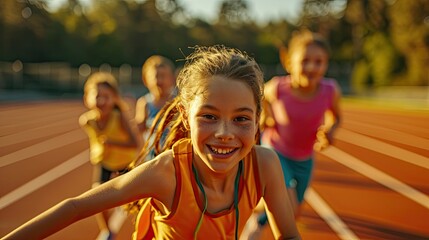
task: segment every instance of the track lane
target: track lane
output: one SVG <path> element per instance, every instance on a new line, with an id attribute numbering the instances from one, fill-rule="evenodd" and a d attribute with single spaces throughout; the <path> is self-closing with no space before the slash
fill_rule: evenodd
<path id="1" fill-rule="evenodd" d="M 87 141 L 77 123 L 78 117 L 85 109 L 80 101 L 47 101 L 45 102 L 0 105 L 0 128 L 7 131 L 8 135 L 0 134 L 0 165 L 4 159 L 13 159 L 14 163 L 0 166 L 0 198 L 77 155 L 88 147 Z M 317 153 L 312 189 L 333 211 L 351 232 L 361 239 L 429 239 L 429 226 L 424 220 L 429 218 L 429 210 L 421 204 L 393 190 L 363 174 L 340 163 L 330 156 L 329 151 Z M 369 108 L 365 105 L 343 103 L 344 121 L 336 142 L 333 147 L 349 154 L 348 160 L 355 158 L 371 166 L 429 197 L 429 172 L 426 168 L 403 160 L 411 159 L 415 162 L 415 156 L 425 162 L 429 155 L 426 144 L 429 138 L 429 111 L 379 109 Z M 44 210 L 67 197 L 74 196 L 90 188 L 92 175 L 92 166 L 87 162 L 81 166 L 64 174 L 17 200 L 0 210 L 0 236 Z M 312 206 L 305 201 L 302 216 L 298 225 L 304 239 L 341 239 L 337 232 L 319 215 Z M 98 229 L 94 217 L 91 217 L 72 225 L 47 239 L 58 239 L 93 239 L 98 235 Z M 50 139 L 58 139 L 61 135 L 80 130 L 83 137 L 71 143 L 61 145 L 60 141 L 52 141 L 48 144 Z M 125 221 L 117 240 L 129 239 L 132 231 L 132 216 Z M 405 154 L 392 154 L 383 148 L 387 144 Z M 21 158 L 6 156 L 20 151 L 27 152 Z M 44 143 L 38 151 L 27 151 L 33 147 Z M 16 127 L 16 131 L 11 131 L 12 126 Z M 46 116 L 56 116 L 59 118 L 50 118 Z M 66 142 L 71 140 L 66 136 Z M 52 127 L 53 131 L 48 133 Z"/>

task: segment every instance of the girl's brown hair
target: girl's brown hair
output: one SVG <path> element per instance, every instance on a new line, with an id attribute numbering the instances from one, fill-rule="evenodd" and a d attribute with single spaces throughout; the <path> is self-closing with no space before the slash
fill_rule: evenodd
<path id="1" fill-rule="evenodd" d="M 171 101 L 162 108 L 155 118 L 149 133 L 151 138 L 152 134 L 156 137 L 152 144 L 146 142 L 137 160 L 130 167 L 134 167 L 142 162 L 150 151 L 150 149 L 155 148 L 155 155 L 156 155 L 170 148 L 179 139 L 188 137 L 189 129 L 184 124 L 186 117 L 182 114 L 187 112 L 191 101 L 198 95 L 205 93 L 200 91 L 205 84 L 212 76 L 218 75 L 223 76 L 229 79 L 242 81 L 250 86 L 252 90 L 257 108 L 257 116 L 259 117 L 262 109 L 261 104 L 263 96 L 263 75 L 261 70 L 256 61 L 245 53 L 235 49 L 226 47 L 222 45 L 209 46 L 211 47 L 197 46 L 193 47 L 194 52 L 185 58 L 186 61 L 177 78 L 178 95 Z M 166 140 L 161 142 L 162 133 L 168 130 L 168 134 Z M 178 111 L 182 109 L 185 111 Z"/>
<path id="2" fill-rule="evenodd" d="M 91 92 L 93 91 L 97 91 L 97 86 L 100 84 L 105 86 L 112 90 L 115 95 L 117 96 L 118 100 L 115 104 L 115 107 L 121 111 L 123 113 L 124 113 L 129 110 L 128 109 L 127 105 L 122 99 L 120 96 L 120 92 L 117 80 L 116 79 L 111 73 L 105 72 L 97 72 L 90 75 L 84 85 L 84 93 L 83 97 L 84 103 L 87 108 L 91 109 L 94 107 L 93 105 L 88 98 L 91 96 Z"/>
<path id="3" fill-rule="evenodd" d="M 171 71 L 174 75 L 175 66 L 173 62 L 169 59 L 163 56 L 159 55 L 152 55 L 145 61 L 142 67 L 142 79 L 145 84 L 147 84 L 147 79 L 146 81 L 147 74 L 150 69 L 161 67 L 163 68 L 165 67 L 171 70 Z"/>
<path id="4" fill-rule="evenodd" d="M 294 32 L 291 39 L 288 44 L 288 48 L 280 47 L 279 51 L 280 55 L 280 59 L 283 66 L 287 71 L 290 67 L 290 56 L 296 51 L 301 51 L 305 47 L 309 45 L 313 44 L 325 50 L 329 57 L 331 50 L 328 41 L 321 34 L 313 32 L 307 29 L 302 29 L 302 30 Z"/>

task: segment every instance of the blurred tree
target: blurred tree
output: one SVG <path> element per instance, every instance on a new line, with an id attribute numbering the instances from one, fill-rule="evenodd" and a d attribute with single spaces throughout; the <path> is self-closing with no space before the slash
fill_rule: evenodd
<path id="1" fill-rule="evenodd" d="M 189 30 L 189 36 L 193 39 L 195 40 L 193 44 L 208 45 L 212 45 L 216 44 L 215 37 L 215 33 L 214 33 L 212 25 L 202 20 L 198 19 L 197 19 L 190 25 Z"/>
<path id="2" fill-rule="evenodd" d="M 352 84 L 354 92 L 359 93 L 366 91 L 369 88 L 374 88 L 390 85 L 393 80 L 393 74 L 396 70 L 400 61 L 400 56 L 393 46 L 389 34 L 389 25 L 387 13 L 390 5 L 384 0 L 367 0 L 363 1 L 359 0 L 349 0 L 347 6 L 345 14 L 345 20 L 352 26 L 352 38 L 353 44 L 355 65 L 352 71 Z"/>
<path id="3" fill-rule="evenodd" d="M 52 33 L 47 40 L 47 44 L 51 46 L 56 46 L 57 50 L 52 52 L 52 56 L 58 61 L 63 61 L 68 62 L 73 66 L 77 66 L 83 63 L 90 63 L 88 51 L 89 49 L 88 43 L 89 35 L 90 23 L 85 14 L 84 8 L 78 0 L 69 0 L 56 11 L 52 15 L 56 27 L 52 29 Z"/>
<path id="4" fill-rule="evenodd" d="M 242 0 L 225 0 L 221 2 L 221 6 L 219 11 L 218 20 L 217 20 L 219 25 L 220 24 L 227 25 L 233 28 L 238 28 L 244 24 L 250 22 L 251 20 L 249 17 L 248 11 L 248 7 L 246 1 Z"/>
<path id="5" fill-rule="evenodd" d="M 290 37 L 292 31 L 296 29 L 296 27 L 285 20 L 280 20 L 273 22 L 275 21 L 268 22 L 266 26 L 261 27 L 257 33 L 255 56 L 256 60 L 260 63 L 262 68 L 264 72 L 265 80 L 270 80 L 273 76 L 286 73 L 282 66 L 280 62 L 279 53 L 279 49 L 283 46 L 287 46 L 287 42 Z"/>
<path id="6" fill-rule="evenodd" d="M 429 1 L 425 0 L 416 0 L 412 1 L 402 0 L 395 0 L 392 4 L 388 11 L 388 15 L 390 20 L 390 32 L 395 47 L 405 57 L 405 64 L 401 74 L 398 77 L 396 83 L 402 85 L 429 85 Z"/>
<path id="7" fill-rule="evenodd" d="M 262 66 L 267 78 L 282 72 L 278 56 L 278 47 L 283 44 L 287 44 L 291 32 L 299 28 L 305 27 L 322 34 L 327 37 L 332 46 L 331 64 L 327 74 L 340 80 L 340 84 L 345 85 L 350 71 L 356 93 L 367 88 L 394 84 L 409 85 L 429 85 L 428 61 L 429 37 L 429 0 L 305 0 L 299 20 L 295 25 L 284 20 L 272 21 L 262 26 L 257 24 L 251 16 L 247 0 L 224 0 L 219 2 L 217 20 L 213 23 L 191 16 L 179 0 L 109 0 L 99 1 L 89 0 L 89 4 L 82 4 L 80 0 L 67 0 L 58 8 L 49 12 L 45 0 L 2 0 L 0 4 L 0 61 L 14 61 L 18 59 L 25 62 L 65 61 L 76 67 L 84 63 L 95 66 L 106 63 L 116 67 L 126 63 L 138 68 L 150 55 L 158 54 L 164 55 L 174 60 L 183 59 L 190 51 L 188 46 L 222 44 L 244 50 L 256 59 Z"/>
<path id="8" fill-rule="evenodd" d="M 307 28 L 324 36 L 328 41 L 331 47 L 331 52 L 329 68 L 327 74 L 330 77 L 336 78 L 345 91 L 349 92 L 349 82 L 350 76 L 347 70 L 350 69 L 351 61 L 353 57 L 351 40 L 350 24 L 342 20 L 343 17 L 346 10 L 347 0 L 306 0 L 303 4 L 303 8 L 297 28 Z"/>
<path id="9" fill-rule="evenodd" d="M 333 30 L 338 26 L 339 19 L 342 15 L 347 0 L 335 0 L 337 1 L 329 0 L 305 0 L 303 4 L 303 10 L 301 13 L 300 21 L 298 23 L 299 26 L 308 28 L 314 31 L 319 33 L 328 38 Z"/>
<path id="10" fill-rule="evenodd" d="M 127 61 L 125 58 L 124 50 L 125 46 L 122 41 L 120 24 L 126 21 L 127 11 L 128 13 L 127 4 L 125 1 L 115 0 L 107 0 L 105 1 L 93 1 L 91 10 L 87 12 L 87 17 L 90 22 L 90 26 L 88 34 L 89 46 L 88 52 L 89 54 L 89 61 L 93 64 L 98 66 L 105 63 L 115 66 L 118 66 Z"/>
<path id="11" fill-rule="evenodd" d="M 16 1 L 8 0 L 0 2 L 0 36 L 1 34 L 0 42 L 1 46 L 0 50 L 0 54 L 3 60 L 12 61 L 18 59 L 22 61 L 37 61 L 40 59 L 47 61 L 51 60 L 49 56 L 49 49 L 45 48 L 46 46 L 45 42 L 51 26 L 52 22 L 50 15 L 45 9 L 46 5 L 44 1 L 28 2 L 30 1 Z"/>

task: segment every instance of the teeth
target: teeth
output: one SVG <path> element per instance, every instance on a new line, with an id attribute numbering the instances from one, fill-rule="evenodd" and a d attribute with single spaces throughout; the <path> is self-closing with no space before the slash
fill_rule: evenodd
<path id="1" fill-rule="evenodd" d="M 218 154 L 226 154 L 230 153 L 235 149 L 231 148 L 219 148 L 211 147 L 212 151 Z"/>

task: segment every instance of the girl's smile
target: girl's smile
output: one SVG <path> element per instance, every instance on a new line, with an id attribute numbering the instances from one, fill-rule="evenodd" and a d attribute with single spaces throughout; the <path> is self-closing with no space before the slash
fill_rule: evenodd
<path id="1" fill-rule="evenodd" d="M 248 85 L 239 80 L 231 79 L 221 76 L 215 76 L 207 80 L 207 84 L 201 89 L 205 94 L 196 97 L 192 102 L 190 106 L 188 119 L 191 131 L 191 139 L 193 140 L 196 153 L 207 165 L 212 171 L 219 172 L 229 171 L 249 152 L 254 143 L 255 136 L 257 129 L 256 105 L 252 91 Z"/>
<path id="2" fill-rule="evenodd" d="M 235 148 L 220 147 L 208 146 L 214 154 L 225 155 L 230 154 L 237 149 Z"/>

